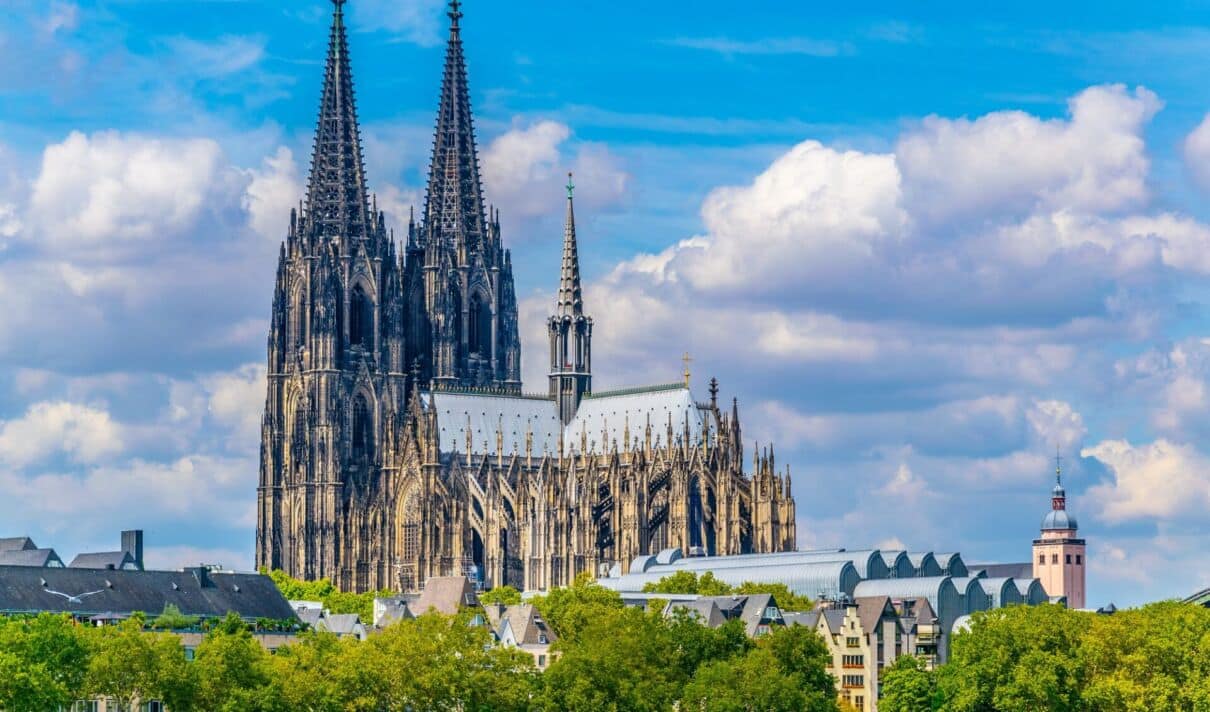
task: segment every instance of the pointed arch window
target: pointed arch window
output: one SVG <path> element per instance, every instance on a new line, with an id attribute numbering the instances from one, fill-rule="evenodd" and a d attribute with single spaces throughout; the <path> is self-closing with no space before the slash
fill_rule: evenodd
<path id="1" fill-rule="evenodd" d="M 484 358 L 490 356 L 491 332 L 492 321 L 489 304 L 477 293 L 472 296 L 470 304 L 468 330 L 469 346 L 469 352 Z"/>
<path id="2" fill-rule="evenodd" d="M 350 316 L 349 339 L 351 345 L 369 348 L 372 344 L 373 322 L 373 313 L 372 302 L 360 283 L 353 288 L 350 304 Z"/>
<path id="3" fill-rule="evenodd" d="M 364 396 L 359 394 L 355 398 L 353 406 L 352 440 L 353 456 L 357 458 L 363 458 L 368 460 L 373 458 L 373 426 L 370 415 L 370 409 Z"/>

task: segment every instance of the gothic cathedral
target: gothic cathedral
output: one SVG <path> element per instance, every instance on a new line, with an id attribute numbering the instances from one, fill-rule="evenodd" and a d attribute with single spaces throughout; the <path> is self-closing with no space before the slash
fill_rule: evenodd
<path id="1" fill-rule="evenodd" d="M 581 286 L 572 187 L 569 181 L 557 303 L 549 320 L 549 390 L 541 395 L 523 394 L 520 379 L 521 348 L 511 255 L 502 245 L 498 212 L 484 207 L 457 1 L 451 3 L 449 37 L 426 194 L 420 221 L 411 220 L 402 254 L 367 187 L 341 0 L 335 6 L 306 200 L 293 212 L 279 258 L 268 347 L 268 393 L 263 417 L 256 564 L 306 579 L 329 578 L 343 590 L 416 590 L 429 576 L 465 574 L 483 585 L 541 589 L 568 584 L 580 572 L 626 571 L 634 558 L 675 546 L 702 556 L 792 550 L 795 546 L 795 509 L 788 476 L 777 473 L 772 450 L 754 455 L 752 475 L 745 475 L 738 407 L 719 408 L 717 382 L 711 380 L 708 401 L 695 401 L 686 382 L 605 392 L 592 391 L 592 320 L 586 313 Z"/>

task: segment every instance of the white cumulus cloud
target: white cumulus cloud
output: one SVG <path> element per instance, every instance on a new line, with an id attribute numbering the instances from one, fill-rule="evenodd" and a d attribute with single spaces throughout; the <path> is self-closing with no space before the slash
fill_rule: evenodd
<path id="1" fill-rule="evenodd" d="M 1186 138 L 1183 144 L 1184 159 L 1191 174 L 1197 183 L 1204 190 L 1210 193 L 1210 113 L 1208 113 L 1193 131 Z"/>
<path id="2" fill-rule="evenodd" d="M 1089 489 L 1087 495 L 1100 507 L 1100 517 L 1107 522 L 1120 522 L 1138 519 L 1201 516 L 1210 505 L 1210 461 L 1191 445 L 1160 439 L 1149 444 L 1133 445 L 1125 440 L 1107 440 L 1084 449 L 1081 455 L 1095 458 L 1104 464 L 1112 475 L 1112 480 L 1100 483 Z"/>
<path id="3" fill-rule="evenodd" d="M 211 139 L 165 139 L 105 132 L 89 135 L 74 131 L 62 142 L 45 149 L 39 174 L 34 183 L 29 214 L 38 230 L 39 242 L 65 251 L 80 248 L 109 252 L 120 250 L 125 245 L 169 240 L 194 227 L 211 194 L 225 186 L 220 174 L 224 167 L 220 146 Z"/>
<path id="4" fill-rule="evenodd" d="M 15 467 L 29 466 L 55 453 L 66 453 L 74 462 L 89 463 L 97 462 L 123 451 L 122 427 L 104 410 L 89 406 L 66 402 L 41 402 L 33 404 L 20 418 L 0 422 L 0 461 Z"/>

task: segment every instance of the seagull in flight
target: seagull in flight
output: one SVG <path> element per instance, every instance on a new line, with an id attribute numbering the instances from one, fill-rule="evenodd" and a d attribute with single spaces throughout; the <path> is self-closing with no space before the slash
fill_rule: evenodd
<path id="1" fill-rule="evenodd" d="M 81 599 L 104 592 L 103 590 L 99 590 L 80 594 L 75 596 L 49 589 L 43 589 L 48 593 L 65 598 L 71 604 L 76 605 L 80 605 L 84 602 Z"/>

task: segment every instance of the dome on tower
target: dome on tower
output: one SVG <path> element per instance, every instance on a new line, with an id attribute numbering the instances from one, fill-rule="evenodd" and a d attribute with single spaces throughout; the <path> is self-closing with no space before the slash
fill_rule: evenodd
<path id="1" fill-rule="evenodd" d="M 1078 528 L 1077 519 L 1064 509 L 1049 511 L 1042 521 L 1041 529 L 1044 531 L 1053 530 L 1074 530 Z"/>

